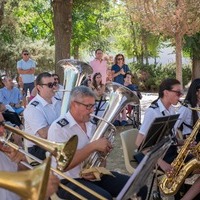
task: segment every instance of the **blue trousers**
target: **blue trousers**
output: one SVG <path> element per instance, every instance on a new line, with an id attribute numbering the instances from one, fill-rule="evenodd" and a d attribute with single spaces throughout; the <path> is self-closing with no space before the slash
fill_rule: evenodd
<path id="1" fill-rule="evenodd" d="M 114 198 L 112 197 L 117 197 L 120 192 L 128 180 L 129 178 L 129 176 L 115 172 L 112 171 L 112 173 L 115 177 L 107 175 L 103 175 L 101 179 L 101 181 L 90 181 L 83 179 L 80 178 L 75 180 L 79 182 L 85 186 L 89 188 L 97 193 L 102 196 L 109 200 L 111 200 Z M 96 197 L 79 187 L 65 179 L 62 179 L 61 182 L 63 184 L 70 188 L 74 191 L 83 196 L 87 199 L 93 200 L 97 200 L 98 198 Z M 60 198 L 70 200 L 77 200 L 78 198 L 67 192 L 61 188 L 59 188 L 57 194 Z M 145 193 L 144 191 L 142 192 L 145 197 L 146 197 L 147 192 L 147 188 L 145 188 Z"/>
<path id="2" fill-rule="evenodd" d="M 24 88 L 25 96 L 27 96 L 27 92 L 29 88 L 29 90 L 30 94 L 34 87 L 34 82 L 31 83 L 24 83 Z"/>

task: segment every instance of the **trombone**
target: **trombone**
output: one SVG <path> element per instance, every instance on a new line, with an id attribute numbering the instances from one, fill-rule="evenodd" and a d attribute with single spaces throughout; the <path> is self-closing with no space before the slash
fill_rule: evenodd
<path id="1" fill-rule="evenodd" d="M 11 191 L 17 194 L 25 200 L 44 200 L 45 198 L 50 169 L 51 161 L 51 157 L 48 157 L 42 164 L 36 167 L 33 170 L 29 170 L 17 172 L 10 172 L 0 171 L 0 187 Z"/>
<path id="2" fill-rule="evenodd" d="M 105 198 L 84 185 L 80 183 L 74 179 L 65 175 L 60 171 L 57 169 L 51 167 L 50 169 L 57 174 L 78 186 L 99 199 L 103 200 L 107 200 Z M 39 163 L 43 163 L 43 161 L 32 155 L 23 150 L 22 148 L 11 142 L 7 141 L 7 139 L 1 138 L 0 139 L 2 143 L 7 144 L 7 145 L 20 152 L 29 157 L 35 161 Z M 78 198 L 82 200 L 86 200 L 86 198 L 69 188 L 64 185 L 60 183 L 59 186 L 65 190 Z M 6 130 L 8 126 L 9 129 L 7 130 L 12 130 L 12 132 L 20 135 L 27 139 L 28 139 L 29 135 L 28 134 L 18 130 L 18 129 L 5 125 Z M 35 142 L 35 143 L 44 148 L 42 143 L 38 143 L 37 140 L 42 138 L 40 138 L 31 136 L 31 141 Z M 22 164 L 29 168 L 32 168 L 32 166 L 26 163 L 22 162 Z M 51 144 L 45 143 L 46 148 L 52 150 L 52 148 L 48 147 L 48 145 L 52 145 L 50 141 L 50 143 Z M 46 141 L 44 142 L 49 142 L 49 141 L 44 140 Z M 54 148 L 54 150 L 53 153 L 55 150 Z M 16 133 L 15 131 L 16 129 Z M 68 164 L 69 166 L 69 163 Z"/>
<path id="3" fill-rule="evenodd" d="M 26 133 L 18 129 L 13 127 L 6 124 L 5 123 L 5 128 L 8 130 L 21 136 L 28 140 L 32 141 L 33 142 L 44 149 L 48 151 L 56 158 L 57 164 L 57 169 L 61 171 L 62 171 L 66 168 L 67 168 L 71 161 L 76 151 L 78 140 L 78 136 L 76 135 L 73 136 L 68 142 L 64 143 L 59 143 L 51 142 L 45 139 L 34 136 Z"/>

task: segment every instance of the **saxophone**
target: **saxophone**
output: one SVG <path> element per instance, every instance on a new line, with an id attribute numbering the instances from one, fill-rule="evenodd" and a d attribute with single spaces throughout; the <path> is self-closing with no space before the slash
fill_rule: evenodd
<path id="1" fill-rule="evenodd" d="M 195 140 L 197 134 L 198 134 L 200 126 L 200 119 L 198 119 L 198 120 L 195 124 L 192 132 L 188 138 L 186 140 L 184 144 L 181 148 L 179 153 L 175 160 L 172 163 L 173 171 L 172 173 L 169 177 L 165 174 L 159 183 L 159 186 L 162 192 L 166 195 L 172 195 L 176 194 L 180 187 L 184 181 L 193 170 L 199 168 L 200 166 L 200 161 L 197 156 L 193 156 L 195 157 L 186 163 L 185 162 L 186 158 L 190 153 L 193 154 L 193 153 L 198 151 L 199 153 L 199 143 L 193 150 L 189 147 Z"/>

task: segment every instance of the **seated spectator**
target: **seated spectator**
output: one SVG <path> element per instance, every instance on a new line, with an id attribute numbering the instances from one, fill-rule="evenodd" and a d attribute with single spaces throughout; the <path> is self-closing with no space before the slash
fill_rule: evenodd
<path id="1" fill-rule="evenodd" d="M 124 86 L 125 86 L 131 90 L 133 91 L 137 91 L 136 92 L 139 99 L 142 99 L 142 96 L 139 90 L 137 85 L 133 84 L 132 85 L 132 80 L 133 76 L 132 73 L 129 72 L 125 74 L 124 77 Z"/>
<path id="2" fill-rule="evenodd" d="M 2 114 L 5 120 L 11 122 L 12 124 L 17 126 L 21 129 L 23 129 L 23 125 L 22 122 L 19 117 L 17 113 L 13 111 L 11 111 L 8 109 L 6 107 L 3 103 L 0 102 L 0 111 Z"/>
<path id="3" fill-rule="evenodd" d="M 4 86 L 3 82 L 2 81 L 2 76 L 0 76 L 0 88 L 3 88 Z"/>
<path id="4" fill-rule="evenodd" d="M 95 111 L 95 115 L 96 115 L 101 117 L 103 115 L 105 108 L 107 104 L 107 101 L 105 101 L 104 96 L 105 90 L 105 86 L 102 82 L 102 77 L 101 73 L 95 73 L 92 80 L 91 84 L 88 86 L 92 89 L 96 96 Z M 95 118 L 94 120 L 96 121 Z"/>
<path id="5" fill-rule="evenodd" d="M 57 92 L 55 94 L 55 98 L 60 99 L 58 100 L 62 100 L 63 95 L 63 91 L 60 91 L 64 89 L 63 85 L 60 84 L 60 79 L 58 75 L 59 74 L 52 74 L 53 78 L 54 78 L 54 82 L 57 83 L 56 88 Z"/>
<path id="6" fill-rule="evenodd" d="M 27 102 L 30 102 L 37 94 L 37 89 L 38 88 L 34 87 L 30 94 L 29 101 Z"/>
<path id="7" fill-rule="evenodd" d="M 139 99 L 143 98 L 142 97 L 142 96 L 139 90 L 138 91 L 138 86 L 134 84 L 132 84 L 132 79 L 133 75 L 129 72 L 125 74 L 124 77 L 124 86 L 125 86 L 130 89 L 130 90 L 135 91 Z M 121 113 L 122 115 L 122 120 L 121 125 L 126 125 L 128 124 L 127 119 L 127 111 L 128 109 L 128 114 L 130 114 L 133 109 L 133 106 L 129 105 L 126 108 L 125 107 Z"/>
<path id="8" fill-rule="evenodd" d="M 101 73 L 95 73 L 93 77 L 91 86 L 90 86 L 91 88 L 94 92 L 96 96 L 96 100 L 100 100 L 103 96 L 105 91 L 105 86 L 106 85 L 102 84 L 102 77 Z"/>
<path id="9" fill-rule="evenodd" d="M 21 114 L 24 110 L 24 109 L 21 104 L 21 102 L 23 98 L 23 96 L 19 89 L 16 87 L 14 87 L 14 84 L 12 78 L 8 77 L 4 77 L 3 81 L 4 87 L 0 89 L 0 102 L 1 102 L 6 105 L 9 104 L 17 114 Z"/>
<path id="10" fill-rule="evenodd" d="M 16 78 L 17 84 L 18 82 L 18 87 L 23 97 L 22 96 L 23 107 L 25 108 L 27 103 L 26 100 L 26 95 L 24 89 L 24 84 L 22 80 L 22 77 L 18 75 Z"/>
<path id="11" fill-rule="evenodd" d="M 108 68 L 107 73 L 106 83 L 109 83 L 113 81 L 113 77 L 111 69 L 109 69 Z"/>

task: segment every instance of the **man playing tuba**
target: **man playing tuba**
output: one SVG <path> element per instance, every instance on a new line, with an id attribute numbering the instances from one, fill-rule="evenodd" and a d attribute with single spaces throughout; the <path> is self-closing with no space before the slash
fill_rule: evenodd
<path id="1" fill-rule="evenodd" d="M 112 175 L 103 175 L 99 181 L 94 181 L 94 175 L 89 173 L 81 177 L 80 174 L 82 167 L 82 162 L 86 160 L 90 155 L 96 151 L 103 153 L 107 153 L 112 150 L 112 145 L 107 139 L 103 137 L 92 142 L 90 142 L 95 129 L 94 125 L 90 121 L 90 114 L 94 112 L 95 100 L 95 96 L 93 92 L 90 88 L 83 86 L 78 86 L 72 90 L 70 95 L 69 110 L 67 114 L 57 119 L 50 127 L 48 133 L 48 139 L 57 142 L 61 142 L 66 141 L 75 134 L 78 135 L 78 147 L 74 157 L 68 168 L 65 170 L 65 174 L 75 179 L 89 188 L 103 196 L 105 198 L 110 200 L 117 196 L 124 186 L 129 178 L 128 176 L 120 174 L 116 172 L 112 172 Z M 92 195 L 72 183 L 64 179 L 60 181 L 68 187 L 71 188 L 88 199 L 95 199 Z M 74 199 L 69 193 L 59 188 L 58 195 L 60 198 L 69 199 Z M 142 194 L 146 195 L 146 187 Z M 54 166 L 56 164 L 55 160 L 52 161 Z"/>

